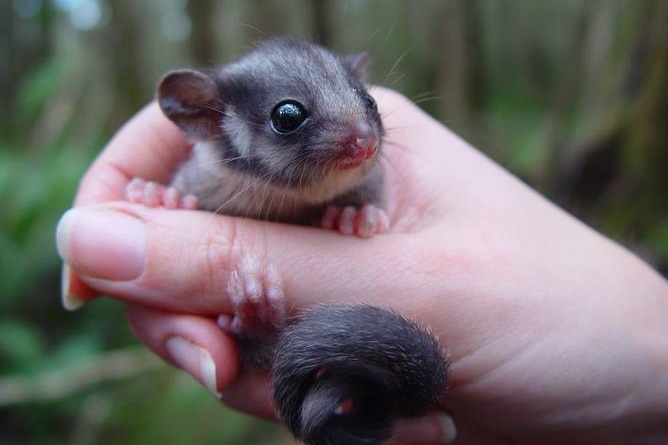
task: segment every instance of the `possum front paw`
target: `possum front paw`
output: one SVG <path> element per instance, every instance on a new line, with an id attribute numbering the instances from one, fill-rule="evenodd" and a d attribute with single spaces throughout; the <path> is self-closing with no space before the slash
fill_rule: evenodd
<path id="1" fill-rule="evenodd" d="M 244 364 L 253 368 L 266 370 L 270 368 L 275 344 L 281 331 L 286 323 L 287 316 L 281 278 L 275 268 L 252 255 L 245 255 L 240 262 L 239 267 L 232 271 L 228 284 L 228 293 L 232 303 L 234 316 L 222 315 L 218 317 L 218 325 L 235 336 L 241 350 Z"/>
<path id="2" fill-rule="evenodd" d="M 126 199 L 131 202 L 141 204 L 150 207 L 163 207 L 171 209 L 183 209 L 194 210 L 198 208 L 198 199 L 193 195 L 188 194 L 184 195 L 174 187 L 168 187 L 151 181 L 147 181 L 141 178 L 134 178 L 126 187 Z"/>
<path id="3" fill-rule="evenodd" d="M 386 232 L 389 228 L 389 218 L 384 209 L 368 204 L 359 209 L 353 206 L 340 207 L 333 205 L 329 205 L 326 209 L 320 224 L 323 228 L 336 230 L 345 235 L 354 235 L 364 238 L 369 238 L 377 234 Z"/>

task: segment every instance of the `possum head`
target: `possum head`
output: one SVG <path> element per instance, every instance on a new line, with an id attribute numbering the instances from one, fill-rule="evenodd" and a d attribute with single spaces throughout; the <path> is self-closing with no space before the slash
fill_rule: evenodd
<path id="1" fill-rule="evenodd" d="M 165 115 L 178 125 L 193 142 L 214 142 L 221 152 L 221 158 L 228 166 L 260 177 L 266 181 L 288 187 L 308 187 L 314 184 L 345 180 L 353 182 L 364 177 L 377 161 L 383 129 L 375 101 L 364 87 L 363 80 L 368 64 L 367 54 L 340 57 L 317 45 L 291 38 L 278 38 L 263 42 L 252 52 L 214 71 L 180 70 L 168 73 L 161 81 L 157 93 L 158 101 Z"/>

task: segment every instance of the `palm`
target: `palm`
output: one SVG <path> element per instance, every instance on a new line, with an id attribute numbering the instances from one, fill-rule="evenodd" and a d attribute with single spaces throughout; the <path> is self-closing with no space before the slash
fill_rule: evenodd
<path id="1" fill-rule="evenodd" d="M 444 403 L 456 413 L 471 415 L 493 432 L 515 431 L 522 434 L 559 428 L 567 434 L 569 427 L 586 424 L 602 428 L 616 400 L 623 397 L 636 381 L 622 378 L 629 366 L 613 356 L 581 360 L 591 352 L 592 343 L 612 352 L 619 346 L 611 301 L 615 298 L 591 283 L 580 283 L 572 277 L 595 273 L 597 262 L 577 251 L 609 250 L 611 246 L 595 237 L 584 227 L 553 207 L 514 178 L 466 145 L 438 124 L 427 122 L 412 126 L 404 121 L 395 132 L 390 132 L 391 143 L 387 148 L 390 206 L 394 234 L 413 233 L 410 246 L 402 253 L 410 256 L 404 260 L 406 275 L 380 291 L 371 298 L 406 306 L 401 309 L 427 320 L 450 352 L 452 368 Z M 583 374 L 590 376 L 618 374 L 615 381 L 627 384 L 603 392 L 597 391 Z M 570 373 L 568 363 L 578 363 L 586 368 Z M 591 392 L 585 409 L 581 405 Z"/>

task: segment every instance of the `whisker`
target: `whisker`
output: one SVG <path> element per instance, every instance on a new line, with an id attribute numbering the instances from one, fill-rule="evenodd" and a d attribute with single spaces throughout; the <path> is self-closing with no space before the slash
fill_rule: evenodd
<path id="1" fill-rule="evenodd" d="M 386 111 L 382 113 L 382 119 L 385 120 L 386 120 L 387 117 L 391 116 L 397 112 L 402 110 L 398 109 L 400 108 L 394 108 L 394 109 Z"/>
<path id="2" fill-rule="evenodd" d="M 409 148 L 404 144 L 403 144 L 393 141 L 384 141 L 384 145 L 390 146 L 392 147 L 396 147 L 399 149 L 406 150 Z M 386 153 L 380 153 L 383 155 Z"/>
<path id="3" fill-rule="evenodd" d="M 199 162 L 192 164 L 192 166 L 197 168 L 200 167 L 212 165 L 218 165 L 223 166 L 229 163 L 240 160 L 247 159 L 251 159 L 253 156 L 239 156 L 235 157 L 224 158 L 211 160 L 203 160 Z"/>
<path id="4" fill-rule="evenodd" d="M 264 38 L 265 36 L 266 38 L 268 34 L 260 29 L 248 23 L 243 22 L 239 22 L 238 25 L 238 26 L 245 27 L 257 32 L 258 34 Z"/>
<path id="5" fill-rule="evenodd" d="M 397 83 L 406 76 L 407 73 L 403 73 L 399 74 L 396 74 L 394 79 L 391 81 L 390 85 L 392 86 L 396 86 Z"/>
<path id="6" fill-rule="evenodd" d="M 382 154 L 382 159 L 388 163 L 394 170 L 401 170 L 400 168 L 396 168 L 398 167 L 394 158 L 387 156 L 384 154 Z"/>
<path id="7" fill-rule="evenodd" d="M 387 85 L 388 79 L 390 76 L 394 75 L 395 70 L 401 62 L 406 55 L 413 49 L 409 48 L 403 52 L 395 62 L 388 72 L 385 77 L 385 82 Z"/>
<path id="8" fill-rule="evenodd" d="M 433 101 L 439 101 L 443 100 L 443 96 L 441 95 L 435 95 L 431 96 L 427 96 L 419 99 L 413 100 L 414 104 L 418 105 L 422 103 Z"/>
<path id="9" fill-rule="evenodd" d="M 434 95 L 437 92 L 434 90 L 427 90 L 420 93 L 416 94 L 410 99 L 415 100 L 416 100 L 426 96 Z"/>
<path id="10" fill-rule="evenodd" d="M 221 115 L 225 115 L 225 113 L 224 111 L 217 108 L 209 105 L 208 104 L 204 104 L 202 105 L 198 105 L 199 108 L 210 109 L 208 110 L 214 111 L 220 114 Z"/>
<path id="11" fill-rule="evenodd" d="M 244 187 L 242 187 L 235 193 L 220 205 L 215 211 L 215 213 L 224 213 L 223 209 L 233 201 L 242 195 L 250 190 L 260 182 L 264 179 L 263 176 L 258 176 L 260 177 L 255 178 L 251 181 Z"/>
<path id="12" fill-rule="evenodd" d="M 395 18 L 390 26 L 390 27 L 385 37 L 385 43 L 387 44 L 397 24 L 398 20 Z"/>

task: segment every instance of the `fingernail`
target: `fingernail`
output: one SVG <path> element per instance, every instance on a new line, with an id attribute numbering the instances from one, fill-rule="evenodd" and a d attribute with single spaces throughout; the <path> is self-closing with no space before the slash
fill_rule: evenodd
<path id="1" fill-rule="evenodd" d="M 72 311 L 77 310 L 82 307 L 85 303 L 99 296 L 99 293 L 83 282 L 67 263 L 63 263 L 61 277 L 61 298 L 62 306 L 67 310 Z"/>
<path id="2" fill-rule="evenodd" d="M 441 438 L 441 444 L 447 444 L 452 443 L 455 439 L 457 435 L 457 430 L 454 421 L 451 416 L 446 414 L 442 414 L 437 417 L 441 426 L 442 433 Z"/>
<path id="3" fill-rule="evenodd" d="M 74 311 L 80 308 L 84 305 L 85 301 L 84 299 L 80 298 L 72 293 L 71 290 L 72 273 L 71 269 L 67 264 L 63 264 L 61 275 L 61 289 L 62 305 L 66 310 L 70 311 Z"/>
<path id="4" fill-rule="evenodd" d="M 111 281 L 126 281 L 139 277 L 143 271 L 146 239 L 144 222 L 129 214 L 103 207 L 78 207 L 68 211 L 61 217 L 56 232 L 57 249 L 62 259 L 81 275 Z"/>
<path id="5" fill-rule="evenodd" d="M 442 413 L 429 415 L 420 419 L 401 420 L 396 423 L 393 438 L 388 442 L 392 444 L 397 443 L 433 444 L 435 443 L 448 444 L 453 442 L 457 434 L 453 420 L 449 415 Z"/>
<path id="6" fill-rule="evenodd" d="M 215 363 L 210 353 L 205 349 L 179 336 L 173 336 L 166 341 L 165 347 L 168 353 L 177 366 L 189 373 L 196 379 L 218 399 L 222 399 L 222 395 L 217 387 L 216 368 Z"/>

